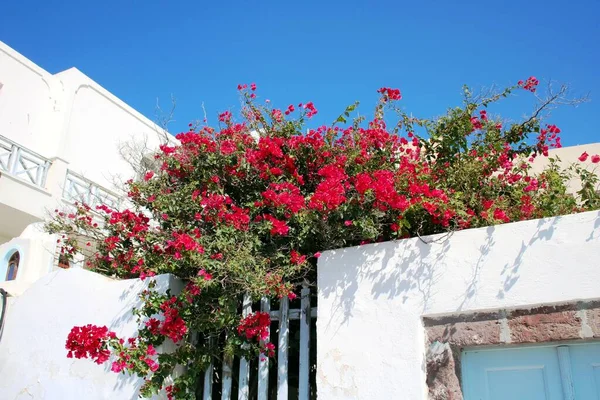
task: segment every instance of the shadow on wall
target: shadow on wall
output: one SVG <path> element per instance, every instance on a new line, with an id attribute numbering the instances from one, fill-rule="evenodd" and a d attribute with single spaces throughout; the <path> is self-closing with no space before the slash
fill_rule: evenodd
<path id="1" fill-rule="evenodd" d="M 352 317 L 356 299 L 356 293 L 363 282 L 371 289 L 371 294 L 375 300 L 384 297 L 388 299 L 401 297 L 402 305 L 414 300 L 417 292 L 421 314 L 425 313 L 436 288 L 436 282 L 446 274 L 452 274 L 452 268 L 472 268 L 464 282 L 465 290 L 458 300 L 455 312 L 466 308 L 471 300 L 477 297 L 481 271 L 490 260 L 490 252 L 502 237 L 498 230 L 508 229 L 509 225 L 537 223 L 535 233 L 522 240 L 519 248 L 514 248 L 516 254 L 513 260 L 505 264 L 500 274 L 500 288 L 495 298 L 503 299 L 519 280 L 523 259 L 529 248 L 538 241 L 551 241 L 557 226 L 565 217 L 557 217 L 497 226 L 493 226 L 454 233 L 394 241 L 336 250 L 324 254 L 319 261 L 321 265 L 327 264 L 327 272 L 320 267 L 318 285 L 321 297 L 328 298 L 335 296 L 330 300 L 335 306 L 331 320 L 338 320 L 342 324 Z M 459 254 L 465 243 L 474 240 L 481 243 L 475 253 Z M 600 219 L 594 211 L 595 225 L 589 235 L 588 242 L 599 237 Z M 483 232 L 485 235 L 476 235 L 473 231 Z M 328 275 L 322 279 L 321 275 Z M 339 319 L 340 313 L 344 317 Z"/>
<path id="2" fill-rule="evenodd" d="M 120 303 L 124 305 L 120 310 L 115 313 L 115 316 L 109 326 L 110 331 L 118 327 L 136 325 L 135 317 L 132 310 L 141 307 L 143 304 L 142 300 L 137 296 L 140 292 L 140 282 L 132 280 L 130 285 L 124 289 L 119 297 Z M 137 376 L 126 373 L 119 373 L 116 381 L 113 387 L 113 391 L 119 392 L 128 387 L 134 387 L 134 395 L 130 398 L 133 400 L 140 398 L 137 394 L 143 383 Z M 115 374 L 111 370 L 112 362 L 103 363 L 104 370 L 106 374 Z M 136 299 L 131 301 L 134 297 Z"/>
<path id="3" fill-rule="evenodd" d="M 553 218 L 551 219 L 542 219 L 538 220 L 536 233 L 527 241 L 523 240 L 518 253 L 514 260 L 510 263 L 506 263 L 503 268 L 501 274 L 503 281 L 502 287 L 496 296 L 499 300 L 505 297 L 506 293 L 510 291 L 519 279 L 519 270 L 522 264 L 523 258 L 526 253 L 528 248 L 533 245 L 536 241 L 550 241 L 555 232 L 556 225 L 562 219 L 558 218 Z M 600 228 L 600 219 L 596 219 L 595 226 L 589 236 L 593 238 L 595 229 Z"/>
<path id="4" fill-rule="evenodd" d="M 133 313 L 133 309 L 139 309 L 143 306 L 143 302 L 139 296 L 143 290 L 147 288 L 147 284 L 150 280 L 143 281 L 138 279 L 130 279 L 131 284 L 123 290 L 119 298 L 120 303 L 124 306 L 116 313 L 109 326 L 110 329 L 126 326 L 139 326 L 137 317 Z M 139 390 L 145 382 L 137 376 L 126 373 L 119 373 L 118 378 L 112 390 L 120 391 L 127 387 L 135 389 L 135 393 L 131 398 L 131 400 L 139 399 Z M 160 292 L 165 292 L 168 290 L 175 294 L 180 292 L 183 288 L 183 283 L 173 277 L 159 276 L 157 283 L 156 290 Z M 175 350 L 173 349 L 177 346 L 168 340 L 162 345 L 156 348 L 158 352 Z M 112 362 L 104 363 L 105 374 L 115 374 L 111 370 Z M 137 327 L 134 333 L 128 337 L 138 336 Z M 154 396 L 150 399 L 163 399 L 159 396 Z M 127 339 L 127 337 L 122 338 Z"/>
<path id="5" fill-rule="evenodd" d="M 355 305 L 356 293 L 361 282 L 370 281 L 371 293 L 375 299 L 385 297 L 389 299 L 401 296 L 403 304 L 407 301 L 409 292 L 416 290 L 422 295 L 422 308 L 426 308 L 434 280 L 434 274 L 435 262 L 426 261 L 431 255 L 433 247 L 440 249 L 433 258 L 440 261 L 450 248 L 450 235 L 439 235 L 439 237 L 433 236 L 359 246 L 359 247 L 336 250 L 329 254 L 324 255 L 320 260 L 327 261 L 327 257 L 335 257 L 336 271 L 337 280 L 329 281 L 325 284 L 319 279 L 318 286 L 321 296 L 326 297 L 334 296 L 333 303 L 337 305 L 332 317 L 343 314 L 342 324 L 353 316 L 352 311 Z M 411 260 L 408 262 L 398 262 L 398 260 Z M 397 246 L 402 243 L 410 244 L 403 246 Z M 389 263 L 394 263 L 393 268 Z"/>

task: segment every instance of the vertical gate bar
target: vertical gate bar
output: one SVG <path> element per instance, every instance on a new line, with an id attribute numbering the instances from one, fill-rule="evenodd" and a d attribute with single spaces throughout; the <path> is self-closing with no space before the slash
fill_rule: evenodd
<path id="1" fill-rule="evenodd" d="M 203 400 L 211 400 L 212 398 L 213 373 L 214 369 L 214 365 L 212 361 L 211 361 L 210 365 L 209 365 L 204 373 L 204 381 Z"/>
<path id="2" fill-rule="evenodd" d="M 225 355 L 223 360 L 222 377 L 222 391 L 221 400 L 231 400 L 232 384 L 233 357 L 229 356 L 230 355 Z"/>
<path id="3" fill-rule="evenodd" d="M 249 366 L 248 361 L 244 358 L 240 359 L 239 375 L 238 396 L 238 400 L 248 400 L 249 394 Z M 242 312 L 242 316 L 245 317 L 249 315 L 252 311 L 252 302 L 250 296 L 246 293 L 243 299 Z"/>
<path id="4" fill-rule="evenodd" d="M 211 357 L 211 361 L 204 373 L 203 398 L 201 399 L 205 400 L 212 400 L 213 375 L 214 371 L 214 362 Z M 215 338 L 209 338 L 209 346 L 212 347 L 215 342 Z"/>
<path id="5" fill-rule="evenodd" d="M 309 360 L 310 346 L 310 327 L 311 317 L 310 294 L 310 290 L 307 285 L 303 285 L 301 292 L 300 328 L 299 366 L 299 400 L 308 400 L 310 395 L 309 384 L 309 372 L 310 364 Z"/>
<path id="6" fill-rule="evenodd" d="M 279 330 L 278 347 L 278 366 L 277 389 L 277 399 L 288 400 L 288 352 L 289 330 L 289 323 L 288 319 L 289 311 L 289 300 L 287 297 L 283 297 L 280 301 Z"/>
<path id="7" fill-rule="evenodd" d="M 568 346 L 558 346 L 557 349 L 559 364 L 564 400 L 575 400 L 575 394 L 572 377 L 571 364 L 569 350 Z"/>
<path id="8" fill-rule="evenodd" d="M 258 362 L 258 400 L 268 400 L 269 374 L 269 360 L 267 355 L 259 355 Z M 268 313 L 270 312 L 270 299 L 263 297 L 261 300 L 261 311 Z M 265 344 L 269 342 L 269 337 L 261 343 Z"/>

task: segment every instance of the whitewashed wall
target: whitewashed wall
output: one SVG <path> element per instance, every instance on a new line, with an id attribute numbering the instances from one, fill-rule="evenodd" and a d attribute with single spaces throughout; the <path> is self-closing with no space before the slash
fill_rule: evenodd
<path id="1" fill-rule="evenodd" d="M 54 399 L 75 400 L 136 399 L 138 389 L 143 382 L 139 379 L 110 371 L 110 364 L 98 365 L 89 360 L 70 359 L 66 357 L 65 343 L 72 326 L 89 324 L 105 325 L 121 336 L 129 337 L 137 331 L 137 325 L 131 310 L 134 305 L 139 304 L 138 294 L 147 287 L 149 281 L 133 280 L 116 281 L 83 269 L 74 268 L 54 272 L 43 277 L 19 297 L 11 298 L 0 343 L 0 399 Z M 174 290 L 180 290 L 180 283 L 169 275 L 156 276 L 158 290 L 166 290 L 169 286 Z"/>
<path id="2" fill-rule="evenodd" d="M 8 46 L 0 42 L 0 95 L 0 135 L 7 137 L 38 153 L 51 154 L 56 152 L 58 148 L 56 137 L 60 134 L 63 97 L 63 89 L 61 83 L 49 73 Z"/>
<path id="3" fill-rule="evenodd" d="M 119 153 L 119 148 L 128 142 L 145 143 L 149 149 L 157 150 L 163 135 L 159 134 L 160 128 L 75 68 L 72 68 L 55 75 L 63 84 L 66 96 L 67 116 L 62 139 L 61 157 L 68 161 L 70 169 L 101 185 L 109 188 L 113 187 L 114 177 L 121 176 L 121 183 L 132 177 L 133 172 L 130 166 Z"/>
<path id="4" fill-rule="evenodd" d="M 600 212 L 589 212 L 569 216 L 507 224 L 493 227 L 461 231 L 444 240 L 440 235 L 423 238 L 440 242 L 426 244 L 417 238 L 324 252 L 318 263 L 317 377 L 318 397 L 326 400 L 347 399 L 426 399 L 425 365 L 425 340 L 421 317 L 433 315 L 600 298 Z"/>

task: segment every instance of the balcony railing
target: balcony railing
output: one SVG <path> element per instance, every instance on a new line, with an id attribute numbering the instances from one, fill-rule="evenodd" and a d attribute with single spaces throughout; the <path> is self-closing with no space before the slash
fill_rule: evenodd
<path id="1" fill-rule="evenodd" d="M 0 135 L 0 170 L 27 182 L 43 188 L 45 185 L 47 175 L 51 162 L 43 157 L 21 146 Z"/>
<path id="2" fill-rule="evenodd" d="M 118 195 L 71 171 L 67 171 L 66 179 L 63 194 L 63 199 L 69 202 L 76 202 L 88 204 L 94 210 L 96 206 L 104 204 L 111 208 L 118 208 L 120 202 L 120 198 Z"/>

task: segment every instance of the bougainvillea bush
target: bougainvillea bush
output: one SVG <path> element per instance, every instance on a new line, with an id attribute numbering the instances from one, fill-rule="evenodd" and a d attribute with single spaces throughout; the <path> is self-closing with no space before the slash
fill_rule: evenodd
<path id="1" fill-rule="evenodd" d="M 142 294 L 144 306 L 135 311 L 140 320 L 138 337 L 120 338 L 105 327 L 90 326 L 74 327 L 67 340 L 68 357 L 89 358 L 98 363 L 110 362 L 114 372 L 136 374 L 146 379 L 140 395 L 149 396 L 164 387 L 171 398 L 193 398 L 198 380 L 212 355 L 273 356 L 273 346 L 266 343 L 270 321 L 268 313 L 254 313 L 242 319 L 240 311 L 243 294 L 247 293 L 256 301 L 263 297 L 293 299 L 300 281 L 314 282 L 316 261 L 323 250 L 578 212 L 600 207 L 596 176 L 578 164 L 563 170 L 554 159 L 542 173 L 533 173 L 531 167 L 536 157 L 548 156 L 549 149 L 560 147 L 560 128 L 542 121 L 538 115 L 553 99 L 542 103 L 529 118 L 508 124 L 492 112 L 495 101 L 510 101 L 513 95 L 538 97 L 538 81 L 533 77 L 490 96 L 473 96 L 466 87 L 464 104 L 433 120 L 413 118 L 403 110 L 400 90 L 381 87 L 373 118 L 353 117 L 357 104 L 349 106 L 333 124 L 307 129 L 317 110 L 312 101 L 277 109 L 257 99 L 255 84 L 238 86 L 244 104 L 237 121 L 229 110 L 219 115 L 218 127 L 191 126 L 189 131 L 176 135 L 180 145 L 162 145 L 156 155 L 157 167 L 139 180 L 127 182 L 129 208 L 117 210 L 102 205 L 94 210 L 81 204 L 69 212 L 59 212 L 48 225 L 49 231 L 61 234 L 64 254 L 72 255 L 89 245 L 97 250 L 90 262 L 95 271 L 120 278 L 152 279 L 155 274 L 172 273 L 188 284 L 180 294 L 160 294 L 151 288 Z M 158 353 L 156 349 L 167 339 L 177 344 L 175 351 Z M 167 386 L 165 379 L 180 364 L 186 371 Z M 577 194 L 566 191 L 570 179 L 580 179 L 582 188 Z M 581 161 L 599 163 L 600 156 L 585 154 Z"/>

